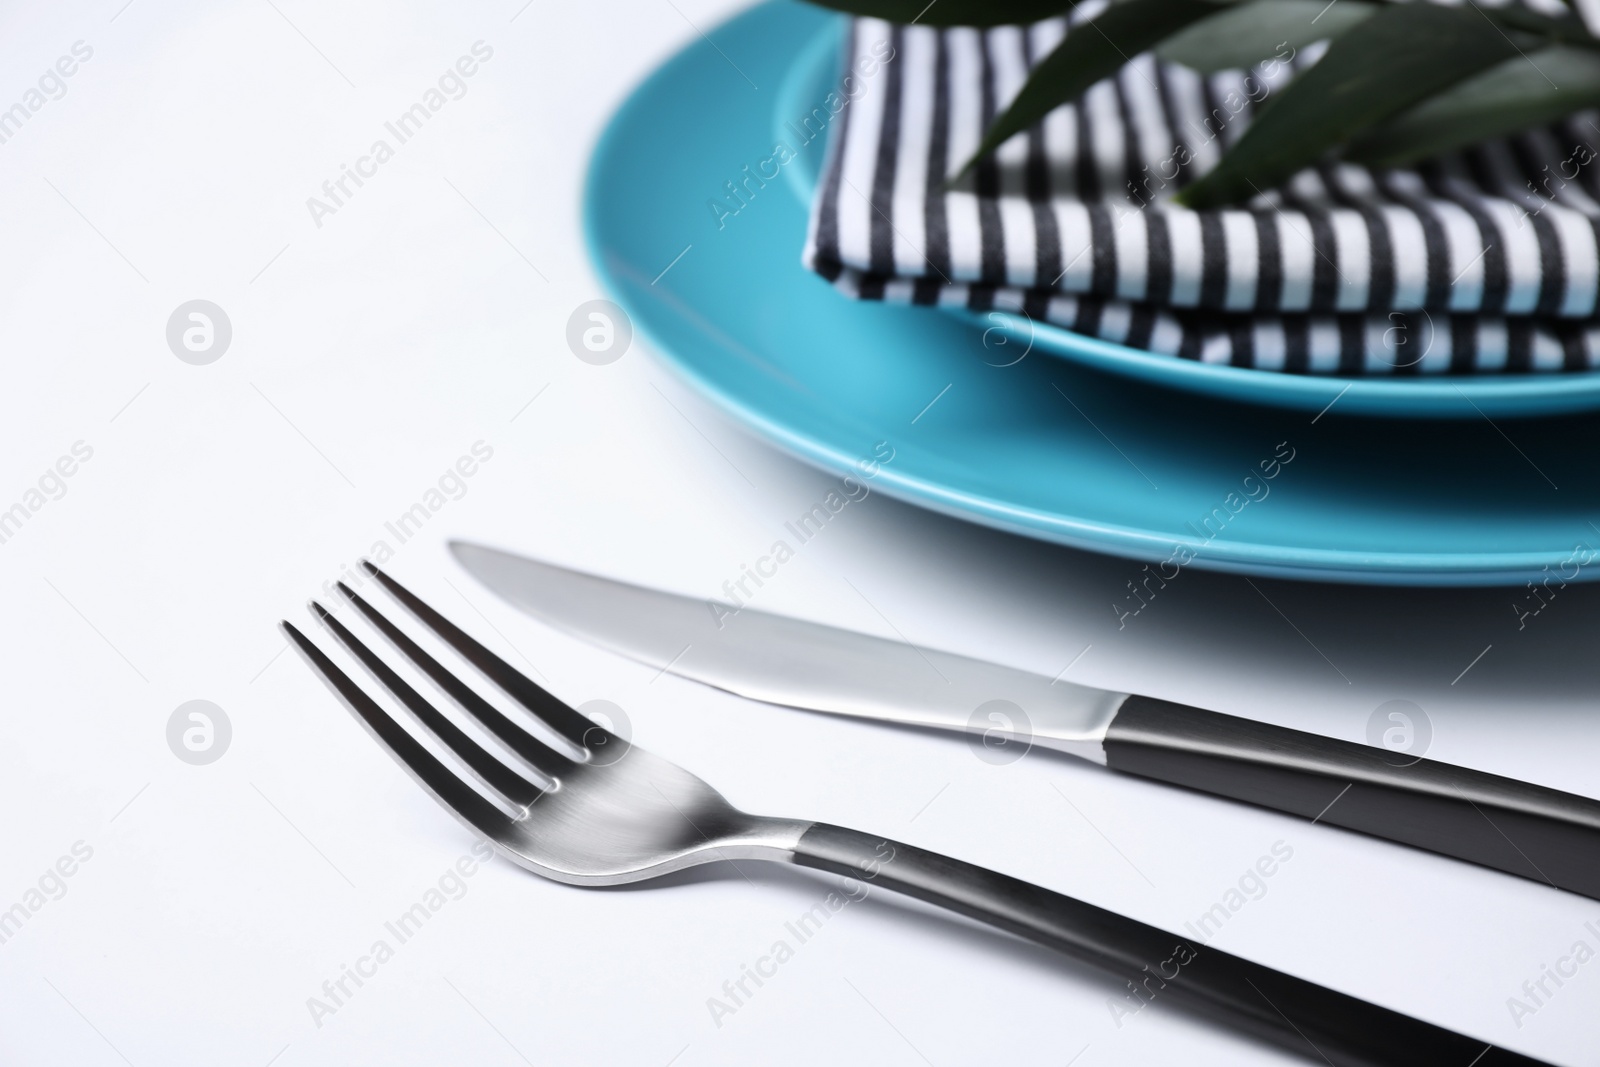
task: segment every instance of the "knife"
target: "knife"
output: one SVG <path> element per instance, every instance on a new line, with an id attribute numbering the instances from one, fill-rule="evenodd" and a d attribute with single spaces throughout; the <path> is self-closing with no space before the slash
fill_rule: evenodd
<path id="1" fill-rule="evenodd" d="M 981 751 L 1024 751 L 1030 744 L 1093 760 L 1110 769 L 1247 802 L 1442 854 L 1600 899 L 1600 801 L 1504 777 L 1143 696 L 1104 691 L 965 656 L 746 608 L 731 613 L 727 606 L 596 576 L 469 543 L 451 542 L 451 551 L 468 572 L 506 601 L 558 629 L 645 664 L 748 698 L 778 705 L 965 734 Z"/>

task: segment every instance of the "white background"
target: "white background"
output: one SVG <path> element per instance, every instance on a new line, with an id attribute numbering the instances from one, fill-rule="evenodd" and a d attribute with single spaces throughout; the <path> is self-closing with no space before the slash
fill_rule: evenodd
<path id="1" fill-rule="evenodd" d="M 584 647 L 515 614 L 455 567 L 444 541 L 468 536 L 611 575 L 709 598 L 828 490 L 831 480 L 747 438 L 678 386 L 642 345 L 605 368 L 578 362 L 563 341 L 568 314 L 600 293 L 580 247 L 578 188 L 600 125 L 641 76 L 732 8 L 704 2 L 409 4 L 97 2 L 9 7 L 0 23 L 0 108 L 81 39 L 94 55 L 0 150 L 5 388 L 0 398 L 0 509 L 18 501 L 80 439 L 94 455 L 0 550 L 5 692 L 0 728 L 0 908 L 15 904 L 79 840 L 94 854 L 0 951 L 0 1060 L 7 1064 L 676 1064 L 1272 1063 L 1281 1056 L 1156 1005 L 1115 1027 L 1116 985 L 1034 948 L 878 894 L 839 913 L 719 1028 L 706 1006 L 831 886 L 797 871 L 754 867 L 649 890 L 600 893 L 551 884 L 496 860 L 319 1027 L 306 1005 L 471 847 L 473 839 L 396 769 L 285 645 L 275 626 L 357 559 L 478 440 L 494 455 L 393 559 L 392 572 L 574 703 L 608 698 L 628 711 L 636 741 L 703 774 L 743 808 L 855 825 L 989 865 L 1175 930 L 1212 907 L 1279 840 L 1294 854 L 1220 933 L 1220 947 L 1560 1063 L 1599 1063 L 1600 962 L 1590 962 L 1517 1027 L 1506 1002 L 1600 923 L 1600 905 L 1530 882 L 1036 753 L 1006 768 L 981 763 L 963 742 L 777 710 L 709 691 Z M 1432 719 L 1432 756 L 1599 796 L 1595 594 L 1570 588 L 1519 633 L 1509 591 L 1367 591 L 1187 573 L 1121 633 L 1108 606 L 1135 567 L 968 527 L 875 496 L 850 508 L 760 592 L 761 605 L 1005 661 L 1072 680 L 1159 695 L 1359 740 L 1378 704 L 1408 698 Z M 495 50 L 468 87 L 319 229 L 304 203 L 480 39 Z M 195 297 L 217 302 L 233 322 L 232 347 L 209 367 L 180 363 L 163 336 L 172 309 Z M 232 747 L 211 766 L 187 766 L 166 745 L 167 718 L 189 699 L 214 700 L 232 720 Z"/>

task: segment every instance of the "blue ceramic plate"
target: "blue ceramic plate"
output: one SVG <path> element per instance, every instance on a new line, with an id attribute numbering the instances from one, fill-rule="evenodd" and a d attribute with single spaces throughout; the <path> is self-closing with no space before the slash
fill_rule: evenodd
<path id="1" fill-rule="evenodd" d="M 1016 363 L 981 329 L 929 311 L 848 300 L 799 264 L 806 223 L 804 206 L 772 171 L 813 164 L 825 147 L 774 129 L 772 96 L 833 15 L 787 0 L 758 7 L 720 27 L 652 74 L 615 115 L 590 164 L 585 207 L 587 235 L 600 275 L 662 358 L 687 381 L 755 433 L 823 468 L 843 474 L 892 447 L 873 487 L 916 504 L 1029 536 L 1163 564 L 1337 581 L 1451 585 L 1583 580 L 1600 573 L 1600 473 L 1600 423 L 1575 419 L 1409 422 L 1356 417 L 1342 399 L 1324 414 L 1236 403 L 1163 388 L 1068 361 L 1027 356 Z M 711 206 L 729 193 L 725 182 L 743 185 L 743 199 Z M 776 137 L 794 154 L 775 153 Z"/>
<path id="2" fill-rule="evenodd" d="M 1413 418 L 1478 418 L 1485 414 L 1498 419 L 1576 412 L 1600 408 L 1600 371 L 1556 374 L 1381 378 L 1342 378 L 1271 372 L 1185 360 L 1088 337 L 1023 316 L 1000 312 L 980 313 L 947 307 L 946 312 L 991 330 L 991 345 L 1003 334 L 1019 351 L 1026 348 L 1170 387 L 1236 400 L 1318 412 L 1336 399 L 1346 413 Z M 841 37 L 838 26 L 825 25 L 800 54 L 781 85 L 776 112 L 780 123 L 810 112 L 836 82 Z M 808 206 L 820 174 L 820 153 L 813 153 L 788 169 L 791 189 Z"/>

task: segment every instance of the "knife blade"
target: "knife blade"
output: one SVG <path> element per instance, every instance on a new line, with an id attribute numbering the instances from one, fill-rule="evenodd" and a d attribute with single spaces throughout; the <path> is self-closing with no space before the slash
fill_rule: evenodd
<path id="1" fill-rule="evenodd" d="M 558 630 L 650 666 L 765 703 L 964 734 L 983 749 L 1035 745 L 1095 761 L 1112 769 L 1273 809 L 1453 857 L 1600 899 L 1600 801 L 1496 775 L 1143 696 L 1104 691 L 991 662 L 744 607 L 734 613 L 722 605 L 590 574 L 471 543 L 451 542 L 451 551 L 464 568 L 499 597 Z"/>

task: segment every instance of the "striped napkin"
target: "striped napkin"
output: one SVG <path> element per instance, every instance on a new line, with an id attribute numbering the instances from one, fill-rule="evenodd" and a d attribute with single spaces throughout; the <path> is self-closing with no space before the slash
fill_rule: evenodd
<path id="1" fill-rule="evenodd" d="M 1291 373 L 1372 374 L 1558 371 L 1600 367 L 1600 117 L 1595 112 L 1403 170 L 1379 172 L 1348 164 L 1321 165 L 1240 207 L 1196 212 L 1169 203 L 1174 191 L 1211 167 L 1248 125 L 1251 114 L 1326 47 L 1287 48 L 1253 69 L 1204 76 L 1145 54 L 1004 146 L 950 190 L 944 180 L 971 156 L 984 130 L 1066 32 L 1104 7 L 1084 2 L 1072 18 L 988 30 L 909 27 L 860 18 L 851 25 L 830 153 L 814 200 L 805 263 L 854 298 L 1024 313 L 1085 335 L 1179 358 Z"/>

